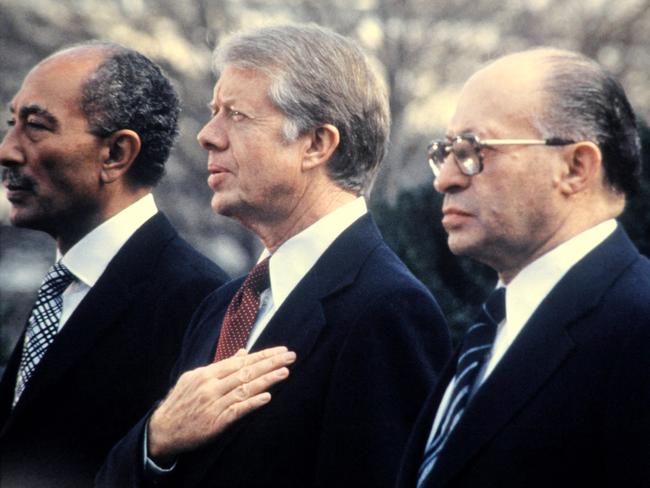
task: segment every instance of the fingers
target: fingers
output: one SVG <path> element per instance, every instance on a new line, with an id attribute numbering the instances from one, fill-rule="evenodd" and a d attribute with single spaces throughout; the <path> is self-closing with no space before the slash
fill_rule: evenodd
<path id="1" fill-rule="evenodd" d="M 286 367 L 293 363 L 296 358 L 296 354 L 290 350 L 267 357 L 260 356 L 258 360 L 249 364 L 243 366 L 239 369 L 220 379 L 218 390 L 221 395 L 225 395 L 243 385 L 247 385 L 253 383 L 257 385 L 263 384 L 271 379 L 276 380 L 267 384 L 271 385 L 280 380 L 285 379 L 288 374 Z M 267 374 L 277 372 L 275 376 Z M 256 381 L 263 378 L 262 382 Z"/>
<path id="2" fill-rule="evenodd" d="M 237 353 L 229 358 L 220 361 L 206 366 L 206 374 L 216 378 L 223 378 L 243 368 L 244 366 L 251 365 L 263 360 L 286 353 L 289 350 L 284 346 L 277 346 L 279 347 L 268 348 L 254 353 L 248 354 L 244 349 L 240 349 Z"/>
<path id="3" fill-rule="evenodd" d="M 289 374 L 289 370 L 284 367 L 265 374 L 248 383 L 244 383 L 232 390 L 222 398 L 220 403 L 228 405 L 215 420 L 219 425 L 214 427 L 214 431 L 223 431 L 231 424 L 255 410 L 268 403 L 271 399 L 271 395 L 267 390 L 275 384 L 287 378 Z"/>
<path id="4" fill-rule="evenodd" d="M 285 366 L 268 372 L 247 382 L 237 382 L 236 377 L 232 387 L 224 396 L 224 401 L 228 403 L 233 403 L 245 401 L 250 398 L 266 391 L 275 384 L 285 379 L 289 376 L 289 370 Z"/>

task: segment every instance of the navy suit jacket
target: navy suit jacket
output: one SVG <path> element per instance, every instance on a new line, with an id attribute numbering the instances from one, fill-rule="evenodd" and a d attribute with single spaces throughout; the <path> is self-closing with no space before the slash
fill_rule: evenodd
<path id="1" fill-rule="evenodd" d="M 378 487 L 394 485 L 403 448 L 421 405 L 449 355 L 450 347 L 446 323 L 433 297 L 384 243 L 371 217 L 366 214 L 337 238 L 293 291 L 273 317 L 254 346 L 254 350 L 283 344 L 298 354 L 288 379 L 272 388 L 272 399 L 269 404 L 238 421 L 210 444 L 180 458 L 169 485 L 188 487 Z M 213 357 L 225 309 L 243 280 L 238 280 L 220 289 L 202 304 L 186 337 L 176 374 L 210 363 Z M 146 418 L 114 449 L 98 478 L 98 487 L 141 486 L 141 442 Z"/>
<path id="2" fill-rule="evenodd" d="M 450 437 L 426 483 L 425 487 L 594 487 L 650 487 L 650 262 L 637 251 L 621 228 L 575 265 L 547 295 L 495 369 L 478 390 Z M 438 404 L 454 372 L 455 357 L 447 366 L 438 386 L 427 401 L 409 441 L 398 483 L 398 487 L 415 487 L 420 463 Z"/>
<path id="3" fill-rule="evenodd" d="M 58 334 L 35 371 L 15 408 L 11 409 L 16 375 L 22 350 L 23 338 L 19 340 L 0 383 L 0 484 L 1 488 L 76 487 L 92 486 L 94 477 L 109 450 L 166 390 L 169 374 L 180 350 L 184 333 L 194 311 L 202 299 L 226 280 L 225 273 L 181 239 L 166 218 L 160 212 L 142 225 L 122 247 Z"/>

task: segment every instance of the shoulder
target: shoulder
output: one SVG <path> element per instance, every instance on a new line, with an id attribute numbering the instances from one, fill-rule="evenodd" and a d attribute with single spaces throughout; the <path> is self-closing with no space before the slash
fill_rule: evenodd
<path id="1" fill-rule="evenodd" d="M 612 285 L 604 295 L 601 307 L 604 310 L 609 310 L 612 318 L 617 317 L 617 322 L 625 321 L 628 327 L 638 324 L 646 334 L 650 334 L 650 260 L 644 256 L 640 255 L 616 278 Z"/>
<path id="2" fill-rule="evenodd" d="M 114 270 L 129 274 L 128 281 L 138 284 L 138 293 L 160 312 L 170 313 L 169 319 L 181 313 L 183 321 L 189 320 L 188 313 L 192 312 L 205 297 L 228 280 L 227 274 L 215 263 L 199 252 L 180 236 L 165 216 L 159 213 L 146 222 L 127 242 L 114 261 Z"/>
<path id="3" fill-rule="evenodd" d="M 414 295 L 420 296 L 428 301 L 435 302 L 431 292 L 412 273 L 408 268 L 383 240 L 367 255 L 367 257 L 360 265 L 356 283 L 360 287 L 375 296 L 395 295 L 393 296 Z"/>
<path id="4" fill-rule="evenodd" d="M 176 236 L 167 243 L 162 250 L 158 263 L 161 270 L 174 275 L 185 281 L 198 282 L 196 281 L 209 282 L 214 285 L 219 286 L 228 281 L 228 276 L 222 268 L 198 251 L 177 234 Z"/>
<path id="5" fill-rule="evenodd" d="M 407 351 L 414 357 L 423 358 L 435 363 L 436 369 L 440 368 L 448 356 L 451 347 L 447 323 L 439 306 L 432 294 L 410 271 L 383 241 L 367 255 L 365 260 L 361 263 L 355 280 L 346 290 L 327 303 L 329 316 L 336 325 L 346 330 L 345 347 L 377 348 L 381 349 L 390 348 Z"/>
<path id="6" fill-rule="evenodd" d="M 626 262 L 624 266 L 615 267 L 603 261 L 601 269 L 593 272 L 592 279 L 571 283 L 577 288 L 587 291 L 596 286 L 600 292 L 596 297 L 587 296 L 586 292 L 582 294 L 573 294 L 567 291 L 565 299 L 573 301 L 568 305 L 578 310 L 585 306 L 584 314 L 579 315 L 569 330 L 571 336 L 578 347 L 593 351 L 592 357 L 612 368 L 614 363 L 629 364 L 638 363 L 644 357 L 650 359 L 650 261 L 645 257 L 637 253 L 634 257 Z M 585 305 L 576 296 L 584 298 Z M 606 285 L 597 285 L 599 280 Z"/>

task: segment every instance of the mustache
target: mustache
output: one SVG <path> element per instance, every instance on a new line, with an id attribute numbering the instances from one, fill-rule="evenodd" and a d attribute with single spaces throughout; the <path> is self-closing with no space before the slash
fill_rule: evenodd
<path id="1" fill-rule="evenodd" d="M 7 168 L 3 168 L 1 175 L 1 180 L 4 185 L 9 188 L 19 188 L 28 190 L 33 189 L 35 185 L 32 179 L 21 174 L 18 171 Z"/>

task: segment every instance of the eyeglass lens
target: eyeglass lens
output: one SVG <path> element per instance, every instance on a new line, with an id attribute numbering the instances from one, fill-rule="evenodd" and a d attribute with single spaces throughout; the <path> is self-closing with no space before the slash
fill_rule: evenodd
<path id="1" fill-rule="evenodd" d="M 451 152 L 453 153 L 460 170 L 466 175 L 474 175 L 480 171 L 479 148 L 471 141 L 461 139 L 453 142 Z"/>
<path id="2" fill-rule="evenodd" d="M 473 175 L 480 172 L 481 164 L 478 152 L 479 148 L 471 141 L 459 138 L 451 142 L 434 142 L 429 149 L 429 156 L 435 176 L 437 177 L 446 159 L 450 153 L 453 153 L 455 161 L 462 173 L 469 175 Z"/>

